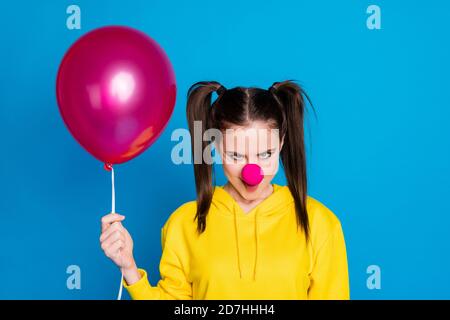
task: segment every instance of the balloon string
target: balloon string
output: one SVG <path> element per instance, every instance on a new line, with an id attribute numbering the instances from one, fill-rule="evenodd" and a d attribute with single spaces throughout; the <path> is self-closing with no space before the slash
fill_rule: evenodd
<path id="1" fill-rule="evenodd" d="M 112 203 L 111 208 L 112 206 L 111 212 L 114 213 L 115 213 L 115 188 L 114 173 L 114 169 L 111 165 L 111 176 L 112 194 Z"/>
<path id="2" fill-rule="evenodd" d="M 115 213 L 115 188 L 114 173 L 114 169 L 111 164 L 110 166 L 111 172 L 111 179 L 112 193 L 112 197 L 111 212 Z M 118 295 L 117 300 L 121 300 L 122 295 L 123 283 L 123 273 L 121 270 L 121 275 L 119 291 Z"/>
<path id="3" fill-rule="evenodd" d="M 119 291 L 118 295 L 117 300 L 121 300 L 123 285 L 123 272 L 121 272 L 121 276 L 120 283 Z"/>

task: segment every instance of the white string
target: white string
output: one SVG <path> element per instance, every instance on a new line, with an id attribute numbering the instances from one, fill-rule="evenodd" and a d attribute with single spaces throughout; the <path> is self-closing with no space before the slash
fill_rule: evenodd
<path id="1" fill-rule="evenodd" d="M 111 175 L 112 191 L 112 203 L 111 208 L 112 206 L 111 212 L 114 213 L 115 213 L 115 190 L 114 173 L 114 169 L 111 165 Z"/>
<path id="2" fill-rule="evenodd" d="M 111 165 L 111 179 L 112 193 L 112 197 L 111 212 L 114 213 L 115 213 L 115 190 L 114 173 L 114 169 Z M 123 272 L 121 272 L 121 277 L 119 291 L 118 295 L 117 300 L 121 300 L 123 285 Z"/>

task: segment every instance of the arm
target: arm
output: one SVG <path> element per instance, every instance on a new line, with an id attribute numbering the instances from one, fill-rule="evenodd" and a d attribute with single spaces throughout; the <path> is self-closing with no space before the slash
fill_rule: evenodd
<path id="1" fill-rule="evenodd" d="M 133 300 L 164 300 L 181 299 L 185 300 L 192 299 L 192 286 L 187 280 L 179 258 L 171 247 L 167 244 L 166 237 L 168 223 L 161 229 L 162 255 L 160 265 L 160 273 L 161 277 L 156 286 L 152 286 L 149 282 L 146 270 L 135 267 L 129 274 L 124 273 L 124 285 Z"/>
<path id="2" fill-rule="evenodd" d="M 317 300 L 345 300 L 350 299 L 348 270 L 346 249 L 344 237 L 341 225 L 338 221 L 334 226 L 329 236 L 319 248 L 314 256 L 314 265 L 310 277 L 311 281 L 308 293 L 308 299 Z"/>
<path id="3" fill-rule="evenodd" d="M 160 270 L 161 278 L 156 286 L 153 286 L 149 283 L 146 271 L 137 267 L 133 255 L 133 242 L 131 236 L 121 223 L 125 217 L 114 213 L 102 217 L 102 234 L 100 238 L 101 246 L 104 251 L 106 256 L 112 260 L 119 267 L 120 267 L 124 277 L 123 284 L 129 293 L 132 299 L 141 300 L 186 299 L 192 299 L 192 288 L 190 283 L 186 280 L 184 269 L 179 258 L 176 253 L 177 251 L 166 241 L 168 228 L 167 222 L 161 230 L 162 254 L 160 265 Z"/>

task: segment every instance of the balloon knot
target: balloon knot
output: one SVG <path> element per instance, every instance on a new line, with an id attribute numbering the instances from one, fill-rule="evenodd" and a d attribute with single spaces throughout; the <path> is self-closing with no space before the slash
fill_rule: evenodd
<path id="1" fill-rule="evenodd" d="M 108 163 L 105 163 L 104 165 L 104 169 L 108 171 L 111 171 L 112 169 L 112 164 Z"/>

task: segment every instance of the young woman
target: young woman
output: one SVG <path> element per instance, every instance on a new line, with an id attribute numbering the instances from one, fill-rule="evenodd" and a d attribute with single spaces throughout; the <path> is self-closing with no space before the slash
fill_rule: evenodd
<path id="1" fill-rule="evenodd" d="M 194 128 L 199 123 L 202 135 L 212 128 L 223 134 L 214 143 L 228 181 L 224 186 L 213 185 L 213 164 L 203 159 L 194 165 L 197 199 L 183 204 L 174 211 L 162 228 L 162 255 L 159 267 L 161 278 L 155 287 L 150 284 L 145 270 L 138 268 L 133 257 L 133 241 L 121 222 L 125 217 L 114 212 L 102 218 L 101 246 L 107 256 L 121 268 L 124 276 L 123 284 L 133 299 L 349 299 L 349 282 L 345 242 L 339 219 L 322 203 L 307 195 L 306 163 L 303 125 L 306 94 L 300 86 L 292 81 L 276 82 L 268 89 L 238 87 L 228 90 L 216 81 L 195 83 L 188 91 L 187 115 L 192 141 L 193 154 L 197 152 Z M 249 164 L 255 165 L 263 171 L 262 181 L 250 184 L 243 176 L 242 170 Z M 278 169 L 280 159 L 287 179 L 287 187 L 271 183 Z M 200 153 L 208 148 L 208 142 L 202 139 Z M 219 95 L 211 105 L 213 91 Z"/>

